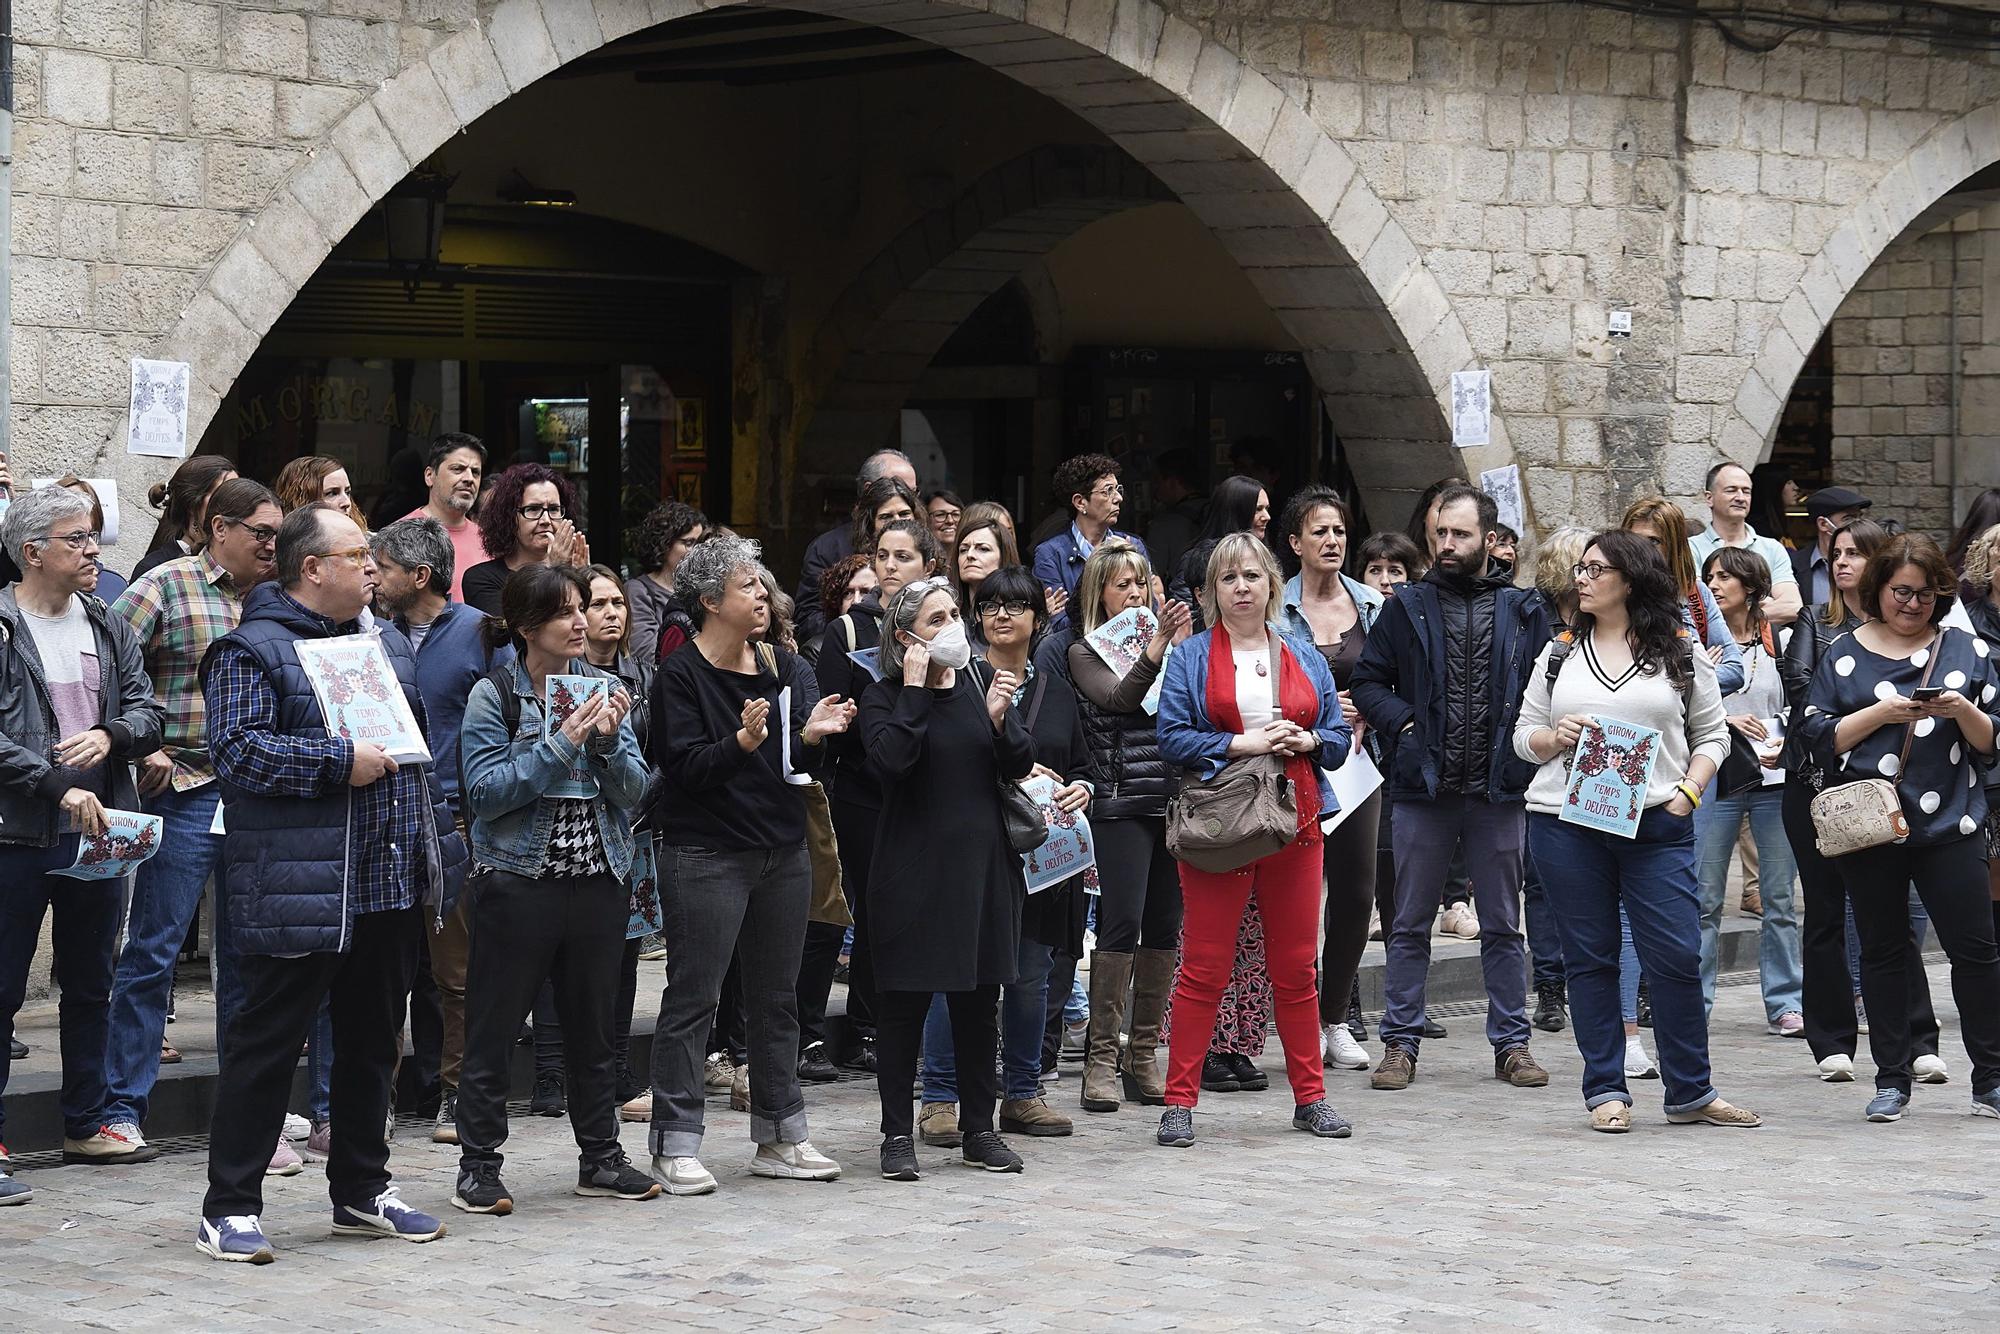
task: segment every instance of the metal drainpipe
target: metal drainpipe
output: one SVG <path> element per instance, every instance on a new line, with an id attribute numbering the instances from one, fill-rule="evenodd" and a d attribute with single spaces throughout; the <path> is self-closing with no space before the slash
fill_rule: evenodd
<path id="1" fill-rule="evenodd" d="M 1947 497 L 1944 531 L 1948 534 L 1959 511 L 1957 455 L 1959 447 L 1961 376 L 1961 353 L 1958 332 L 1958 303 L 1961 269 L 1961 236 L 1955 218 L 1951 226 L 1951 276 L 1948 303 L 1948 443 L 1945 454 L 1945 476 L 1942 481 Z"/>
<path id="2" fill-rule="evenodd" d="M 14 41 L 11 0 L 0 0 L 0 454 L 11 454 L 11 213 L 12 123 L 15 100 L 14 77 Z"/>

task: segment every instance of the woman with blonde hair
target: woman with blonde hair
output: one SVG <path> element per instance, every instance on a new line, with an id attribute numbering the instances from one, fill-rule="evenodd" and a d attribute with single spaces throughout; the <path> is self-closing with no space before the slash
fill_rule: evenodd
<path id="1" fill-rule="evenodd" d="M 1193 1117 L 1205 1052 L 1198 1036 L 1212 1032 L 1217 1006 L 1228 978 L 1244 908 L 1254 893 L 1269 927 L 1267 945 L 1278 1026 L 1294 1100 L 1293 1127 L 1323 1137 L 1346 1137 L 1352 1128 L 1324 1099 L 1316 973 L 1323 885 L 1319 814 L 1336 806 L 1323 771 L 1343 764 L 1353 739 L 1325 658 L 1311 643 L 1281 632 L 1275 623 L 1282 611 L 1282 577 L 1268 547 L 1248 532 L 1221 537 L 1210 557 L 1201 597 L 1210 629 L 1187 639 L 1169 660 L 1159 706 L 1158 738 L 1163 759 L 1212 779 L 1233 760 L 1274 755 L 1283 766 L 1299 806 L 1296 836 L 1282 848 L 1229 872 L 1207 872 L 1183 862 L 1180 869 L 1183 904 L 1182 964 L 1175 984 L 1174 1006 L 1187 1039 L 1171 1047 L 1165 1111 L 1156 1138 L 1163 1146 L 1188 1147 L 1194 1142 Z"/>
<path id="2" fill-rule="evenodd" d="M 319 503 L 327 504 L 353 519 L 365 534 L 369 530 L 362 511 L 354 502 L 353 488 L 345 465 L 335 458 L 314 454 L 292 459 L 280 472 L 272 488 L 287 513 L 310 504 Z"/>
<path id="3" fill-rule="evenodd" d="M 1174 862 L 1165 845 L 1166 804 L 1178 786 L 1178 771 L 1160 755 L 1156 720 L 1144 707 L 1173 643 L 1187 634 L 1191 613 L 1182 603 L 1169 603 L 1127 671 L 1110 666 L 1085 637 L 1131 608 L 1150 605 L 1151 571 L 1143 553 L 1126 541 L 1108 538 L 1092 550 L 1081 575 L 1068 633 L 1053 636 L 1038 654 L 1038 670 L 1057 672 L 1074 684 L 1088 752 L 1101 791 L 1090 816 L 1098 855 L 1097 945 L 1091 963 L 1090 1013 L 1081 1104 L 1087 1111 L 1116 1111 L 1121 1101 L 1117 1077 L 1128 992 L 1132 998 L 1130 1039 L 1123 1059 L 1132 1097 L 1144 1104 L 1161 1106 L 1166 1092 L 1155 1061 L 1181 923 L 1181 895 Z"/>

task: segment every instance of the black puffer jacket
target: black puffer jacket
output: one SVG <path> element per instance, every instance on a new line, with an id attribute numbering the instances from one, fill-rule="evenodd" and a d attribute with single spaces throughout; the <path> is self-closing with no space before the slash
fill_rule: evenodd
<path id="1" fill-rule="evenodd" d="M 1489 688 L 1494 636 L 1495 599 L 1487 591 L 1512 585 L 1510 569 L 1476 578 L 1459 577 L 1436 570 L 1426 577 L 1437 586 L 1444 638 L 1444 690 L 1445 726 L 1438 784 L 1440 792 L 1483 793 L 1487 787 L 1492 731 Z"/>
<path id="2" fill-rule="evenodd" d="M 1140 709 L 1117 713 L 1096 705 L 1076 680 L 1070 666 L 1073 653 L 1096 655 L 1073 634 L 1049 635 L 1036 652 L 1036 670 L 1057 673 L 1072 685 L 1097 788 L 1089 811 L 1092 819 L 1164 818 L 1168 801 L 1179 788 L 1180 771 L 1160 755 L 1156 717 Z"/>

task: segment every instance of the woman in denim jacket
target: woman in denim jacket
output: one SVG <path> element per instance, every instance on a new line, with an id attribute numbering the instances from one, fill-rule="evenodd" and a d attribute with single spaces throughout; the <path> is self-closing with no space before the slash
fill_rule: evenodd
<path id="1" fill-rule="evenodd" d="M 1281 608 L 1280 573 L 1266 546 L 1249 533 L 1223 537 L 1211 556 L 1202 600 L 1211 629 L 1188 639 L 1168 661 L 1157 728 L 1163 757 L 1208 779 L 1233 760 L 1263 755 L 1282 756 L 1298 802 L 1298 835 L 1288 846 L 1233 871 L 1213 874 L 1183 863 L 1183 958 L 1173 1001 L 1174 1021 L 1183 1033 L 1209 1034 L 1230 970 L 1244 906 L 1254 892 L 1265 917 L 1277 1022 L 1294 1096 L 1294 1127 L 1324 1137 L 1345 1137 L 1352 1128 L 1324 1099 L 1314 970 L 1321 903 L 1322 841 L 1317 817 L 1338 807 L 1321 770 L 1343 764 L 1353 740 L 1325 659 L 1309 642 L 1272 632 Z M 1171 1045 L 1165 1111 L 1156 1137 L 1162 1146 L 1190 1146 L 1204 1050 L 1200 1040 Z"/>
<path id="2" fill-rule="evenodd" d="M 570 1115 L 580 1154 L 577 1194 L 645 1200 L 659 1194 L 660 1185 L 631 1166 L 619 1143 L 615 1075 L 615 1001 L 630 898 L 624 885 L 632 857 L 631 818 L 643 795 L 646 773 L 631 720 L 632 698 L 613 677 L 607 694 L 593 695 L 544 736 L 543 702 L 546 681 L 552 676 L 604 676 L 584 660 L 588 578 L 571 567 L 532 565 L 510 573 L 501 595 L 502 618 L 487 625 L 488 635 L 511 637 L 518 658 L 473 685 L 461 729 L 461 775 L 475 864 L 464 1064 L 459 1087 L 458 1126 L 461 1160 L 453 1204 L 471 1213 L 511 1213 L 512 1201 L 500 1179 L 511 1047 L 544 978 L 552 978 L 562 1017 Z"/>

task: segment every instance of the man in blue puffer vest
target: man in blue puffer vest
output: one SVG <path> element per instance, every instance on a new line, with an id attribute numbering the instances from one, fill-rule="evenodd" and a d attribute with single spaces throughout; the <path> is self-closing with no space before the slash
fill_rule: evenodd
<path id="1" fill-rule="evenodd" d="M 252 591 L 237 629 L 213 645 L 201 667 L 208 745 L 224 792 L 228 894 L 223 906 L 240 955 L 245 998 L 227 1037 L 210 1136 L 209 1185 L 196 1247 L 216 1259 L 266 1264 L 275 1257 L 259 1221 L 269 1146 L 280 1132 L 298 1053 L 323 1000 L 330 1000 L 334 1037 L 328 1177 L 335 1233 L 428 1242 L 445 1231 L 438 1219 L 402 1203 L 390 1183 L 384 1126 L 420 930 L 435 928 L 463 880 L 467 856 L 436 778 L 423 766 L 398 764 L 377 744 L 332 736 L 296 651 L 298 641 L 356 634 L 379 577 L 367 541 L 351 518 L 318 504 L 292 512 L 277 533 L 276 580 Z M 419 726 L 426 718 L 408 640 L 392 627 L 378 626 L 379 642 Z"/>

